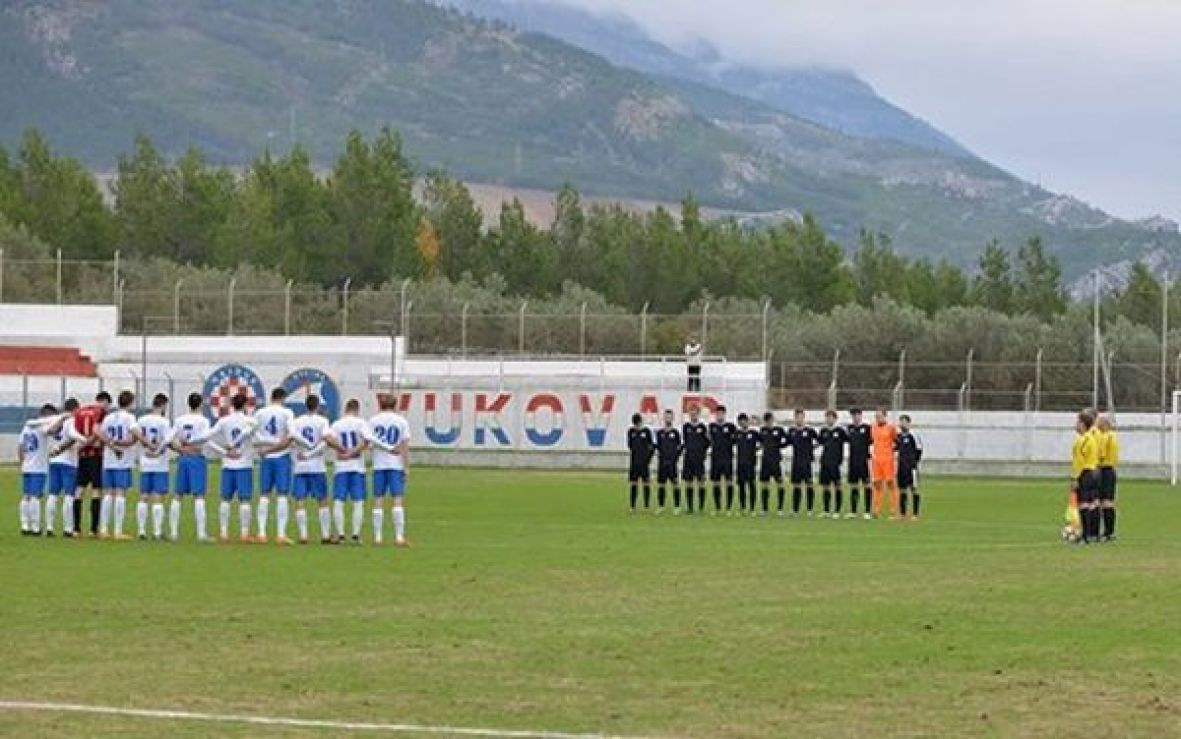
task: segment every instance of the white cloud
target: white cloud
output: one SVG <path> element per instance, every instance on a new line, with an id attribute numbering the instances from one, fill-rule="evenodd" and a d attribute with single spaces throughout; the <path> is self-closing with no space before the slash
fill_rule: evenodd
<path id="1" fill-rule="evenodd" d="M 1083 198 L 1123 216 L 1136 217 L 1156 212 L 1181 218 L 1181 43 L 1181 0 L 723 0 L 559 0 L 579 7 L 627 14 L 664 41 L 680 46 L 702 38 L 714 44 L 727 59 L 770 66 L 817 65 L 852 69 L 894 102 L 939 126 L 987 158 L 1023 176 Z"/>

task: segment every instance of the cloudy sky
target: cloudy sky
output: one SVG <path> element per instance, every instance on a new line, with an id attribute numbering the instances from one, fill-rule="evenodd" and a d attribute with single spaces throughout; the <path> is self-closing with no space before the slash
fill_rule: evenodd
<path id="1" fill-rule="evenodd" d="M 1181 0 L 558 0 L 567 4 L 630 15 L 663 41 L 682 46 L 704 37 L 730 59 L 767 65 L 817 64 L 852 69 L 894 102 L 935 124 L 986 158 L 1025 178 L 1079 197 L 1119 216 L 1138 217 L 1159 213 L 1181 220 Z"/>

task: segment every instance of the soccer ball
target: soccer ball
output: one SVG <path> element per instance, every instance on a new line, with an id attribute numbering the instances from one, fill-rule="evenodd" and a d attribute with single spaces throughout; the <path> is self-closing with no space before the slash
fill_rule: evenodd
<path id="1" fill-rule="evenodd" d="M 1079 539 L 1078 533 L 1071 525 L 1065 525 L 1061 531 L 1061 537 L 1064 542 L 1071 543 L 1076 543 Z"/>

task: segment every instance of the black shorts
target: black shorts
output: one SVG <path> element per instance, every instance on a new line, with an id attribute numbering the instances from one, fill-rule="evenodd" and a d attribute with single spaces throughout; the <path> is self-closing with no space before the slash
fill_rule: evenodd
<path id="1" fill-rule="evenodd" d="M 1112 467 L 1100 467 L 1098 474 L 1098 488 L 1097 490 L 1099 499 L 1105 501 L 1114 501 L 1116 496 L 1117 479 L 1116 470 Z"/>
<path id="2" fill-rule="evenodd" d="M 733 459 L 725 460 L 712 459 L 710 466 L 710 481 L 717 482 L 723 480 L 729 481 L 733 479 L 734 473 Z"/>
<path id="3" fill-rule="evenodd" d="M 896 482 L 899 490 L 912 490 L 916 488 L 917 482 L 917 468 L 908 465 L 898 466 Z"/>
<path id="4" fill-rule="evenodd" d="M 753 483 L 756 478 L 756 468 L 753 463 L 748 465 L 744 464 L 737 465 L 736 478 L 738 483 Z"/>
<path id="5" fill-rule="evenodd" d="M 642 481 L 646 482 L 650 481 L 651 475 L 651 465 L 646 462 L 638 462 L 632 461 L 629 466 L 628 481 L 633 482 Z"/>
<path id="6" fill-rule="evenodd" d="M 678 481 L 678 473 L 676 460 L 671 461 L 662 461 L 658 463 L 657 472 L 657 482 L 661 484 Z"/>
<path id="7" fill-rule="evenodd" d="M 682 470 L 682 479 L 686 481 L 695 481 L 699 482 L 705 480 L 705 460 L 704 456 L 698 458 L 686 456 L 684 462 Z"/>
<path id="8" fill-rule="evenodd" d="M 809 463 L 803 464 L 793 463 L 791 473 L 791 480 L 792 484 L 797 484 L 812 483 L 813 479 L 812 465 Z"/>
<path id="9" fill-rule="evenodd" d="M 819 481 L 821 485 L 826 486 L 839 485 L 841 481 L 840 470 L 840 463 L 825 462 L 822 460 L 820 467 Z"/>
<path id="10" fill-rule="evenodd" d="M 783 479 L 782 467 L 781 460 L 777 459 L 770 460 L 764 459 L 760 469 L 759 478 L 761 482 L 768 482 L 773 480 L 781 483 Z"/>
<path id="11" fill-rule="evenodd" d="M 1085 470 L 1079 477 L 1076 482 L 1077 499 L 1080 505 L 1092 503 L 1098 497 L 1098 478 L 1094 470 Z"/>
<path id="12" fill-rule="evenodd" d="M 852 484 L 868 484 L 871 480 L 869 470 L 869 461 L 867 457 L 866 459 L 850 459 L 848 469 L 848 482 Z"/>
<path id="13" fill-rule="evenodd" d="M 97 490 L 102 488 L 102 460 L 101 456 L 87 456 L 85 457 L 80 457 L 77 472 L 77 489 L 80 490 L 87 488 L 92 488 Z"/>

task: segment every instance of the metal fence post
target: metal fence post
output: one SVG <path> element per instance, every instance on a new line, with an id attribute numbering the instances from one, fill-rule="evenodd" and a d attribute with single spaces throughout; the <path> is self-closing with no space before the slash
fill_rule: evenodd
<path id="1" fill-rule="evenodd" d="M 63 268 L 62 251 L 60 248 L 56 250 L 56 301 L 58 305 L 62 305 L 63 301 Z"/>
<path id="2" fill-rule="evenodd" d="M 167 372 L 162 372 L 167 382 L 167 393 L 169 400 L 168 406 L 169 412 L 169 418 L 171 422 L 175 420 L 176 397 L 175 392 L 175 379 Z"/>
<path id="3" fill-rule="evenodd" d="M 647 326 L 648 312 L 651 304 L 646 301 L 642 308 L 640 319 L 640 354 L 641 358 L 646 358 L 647 350 Z"/>
<path id="4" fill-rule="evenodd" d="M 586 350 L 586 329 L 587 307 L 587 303 L 583 302 L 580 308 L 579 350 L 579 356 L 585 356 Z"/>
<path id="5" fill-rule="evenodd" d="M 702 316 L 701 337 L 699 343 L 704 348 L 708 346 L 706 344 L 708 333 L 708 317 L 711 304 L 710 301 L 706 301 L 703 307 Z M 709 352 L 708 348 L 704 350 Z"/>
<path id="6" fill-rule="evenodd" d="M 410 348 L 410 316 L 413 306 L 413 301 L 406 302 L 402 317 L 402 333 L 404 344 L 404 351 L 409 354 Z"/>
<path id="7" fill-rule="evenodd" d="M 469 302 L 465 302 L 461 309 L 461 355 L 466 358 L 468 351 L 468 317 L 470 306 Z"/>
<path id="8" fill-rule="evenodd" d="M 524 355 L 526 342 L 525 335 L 525 317 L 528 304 L 527 300 L 523 301 L 519 310 L 519 321 L 518 325 L 519 345 L 519 354 Z"/>
<path id="9" fill-rule="evenodd" d="M 291 333 L 291 316 L 293 280 L 289 279 L 286 283 L 284 291 L 284 335 L 288 337 Z"/>
<path id="10" fill-rule="evenodd" d="M 30 416 L 29 409 L 29 381 L 28 376 L 23 369 L 18 368 L 21 378 L 22 418 L 27 418 Z"/>
<path id="11" fill-rule="evenodd" d="M 407 307 L 407 291 L 410 283 L 410 279 L 405 279 L 402 283 L 400 293 L 400 319 L 403 337 L 407 335 L 407 321 L 406 317 Z"/>
<path id="12" fill-rule="evenodd" d="M 173 331 L 175 335 L 179 335 L 181 326 L 180 310 L 181 306 L 181 289 L 184 282 L 183 278 L 177 280 L 174 285 L 173 306 Z"/>
<path id="13" fill-rule="evenodd" d="M 120 250 L 115 250 L 113 257 L 113 281 L 112 285 L 113 293 L 113 302 L 121 303 L 120 254 Z"/>
<path id="14" fill-rule="evenodd" d="M 234 332 L 234 298 L 237 279 L 234 277 L 229 280 L 227 300 L 227 335 L 233 336 Z"/>
<path id="15" fill-rule="evenodd" d="M 3 303 L 4 280 L 4 249 L 0 247 L 0 303 Z"/>
<path id="16" fill-rule="evenodd" d="M 966 368 L 965 381 L 964 385 L 966 389 L 965 398 L 965 409 L 971 409 L 971 395 L 973 384 L 974 348 L 970 348 L 966 360 Z"/>
<path id="17" fill-rule="evenodd" d="M 124 306 L 125 288 L 125 280 L 120 280 L 116 288 L 115 296 L 116 300 L 117 321 L 117 325 L 122 331 L 123 310 Z"/>
<path id="18" fill-rule="evenodd" d="M 762 361 L 766 362 L 768 357 L 768 330 L 769 314 L 771 307 L 771 302 L 768 298 L 764 303 L 762 312 L 761 325 L 761 352 L 760 356 Z"/>
<path id="19" fill-rule="evenodd" d="M 897 403 L 900 408 L 904 405 L 905 377 L 906 373 L 906 364 L 907 352 L 905 348 L 900 351 L 898 363 L 898 381 L 895 389 L 897 394 Z"/>
<path id="20" fill-rule="evenodd" d="M 839 371 L 841 352 L 838 347 L 834 352 L 831 369 L 828 403 L 828 408 L 836 410 L 838 401 L 838 393 Z"/>
<path id="21" fill-rule="evenodd" d="M 1036 355 L 1035 365 L 1034 396 L 1034 412 L 1040 412 L 1041 406 L 1042 387 L 1043 379 L 1043 358 L 1044 354 L 1043 350 L 1039 348 Z"/>
<path id="22" fill-rule="evenodd" d="M 342 291 L 342 321 L 341 336 L 348 336 L 349 310 L 349 306 L 350 290 L 352 279 L 351 276 L 344 281 Z"/>

